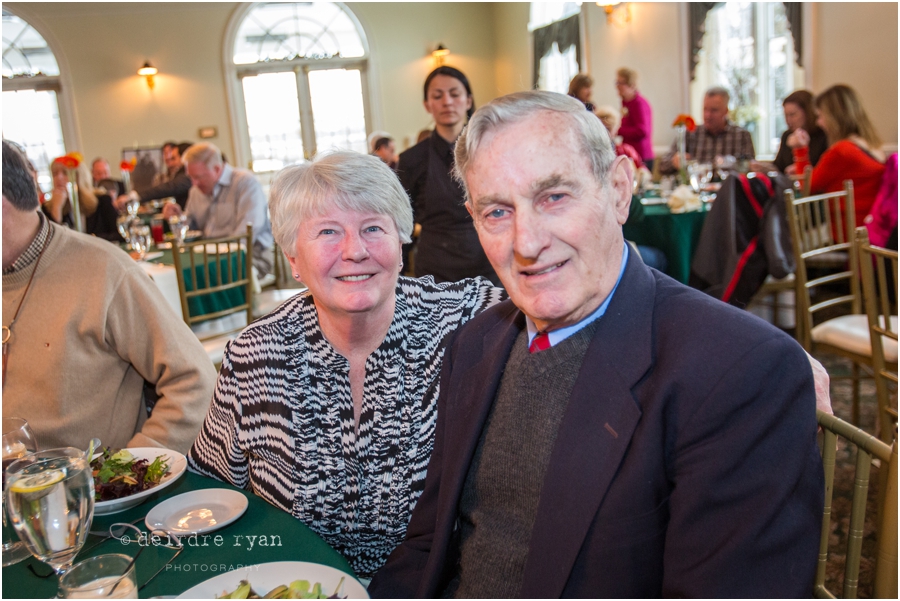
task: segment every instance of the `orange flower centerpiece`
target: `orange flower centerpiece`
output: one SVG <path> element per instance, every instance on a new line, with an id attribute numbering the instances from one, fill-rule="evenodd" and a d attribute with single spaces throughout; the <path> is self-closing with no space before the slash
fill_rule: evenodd
<path id="1" fill-rule="evenodd" d="M 687 114 L 679 114 L 673 122 L 673 127 L 675 127 L 676 131 L 678 145 L 679 171 L 680 180 L 685 184 L 688 180 L 686 165 L 686 154 L 685 150 L 686 138 L 686 131 L 693 132 L 696 128 L 696 124 L 693 118 Z"/>
<path id="2" fill-rule="evenodd" d="M 136 157 L 134 157 L 129 161 L 122 160 L 120 164 L 120 169 L 126 194 L 130 193 L 131 189 L 130 176 L 131 172 L 135 169 L 137 161 Z"/>
<path id="3" fill-rule="evenodd" d="M 78 152 L 73 151 L 55 159 L 53 162 L 64 166 L 68 172 L 68 192 L 72 207 L 75 229 L 80 232 L 84 232 L 84 229 L 81 217 L 78 193 L 77 171 L 79 167 L 84 160 L 82 155 Z"/>

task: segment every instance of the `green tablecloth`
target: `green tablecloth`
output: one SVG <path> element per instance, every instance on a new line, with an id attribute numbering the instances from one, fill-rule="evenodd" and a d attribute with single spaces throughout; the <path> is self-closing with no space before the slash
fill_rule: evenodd
<path id="1" fill-rule="evenodd" d="M 185 547 L 181 554 L 139 594 L 143 598 L 164 595 L 177 595 L 194 586 L 225 571 L 243 566 L 276 561 L 304 561 L 328 565 L 352 575 L 353 571 L 345 559 L 300 521 L 249 492 L 241 490 L 250 502 L 246 511 L 236 522 L 209 534 L 205 541 L 202 536 L 181 539 Z M 32 557 L 18 564 L 3 568 L 2 594 L 4 598 L 52 598 L 57 592 L 58 580 L 55 575 L 41 580 L 26 567 L 31 564 L 39 574 L 50 573 L 50 567 Z M 198 489 L 219 488 L 238 490 L 228 484 L 187 472 L 178 482 L 136 507 L 114 515 L 95 517 L 91 530 L 103 529 L 116 522 L 129 522 L 143 517 L 159 502 L 172 496 Z M 136 577 L 140 586 L 171 558 L 175 551 L 149 544 L 137 560 Z M 134 556 L 138 549 L 137 543 L 125 545 L 115 539 L 108 540 L 93 549 L 87 549 L 101 538 L 90 535 L 85 545 L 87 552 L 80 554 L 76 561 L 104 553 L 123 553 Z M 216 546 L 214 538 L 221 534 L 222 545 Z M 137 525 L 145 532 L 146 528 L 142 521 Z M 282 546 L 271 546 L 272 542 L 280 542 Z M 270 545 L 262 546 L 263 539 Z M 254 537 L 252 547 L 249 537 Z"/>
<path id="2" fill-rule="evenodd" d="M 686 285 L 689 279 L 691 263 L 708 210 L 705 206 L 701 211 L 673 214 L 665 204 L 660 205 L 648 205 L 641 207 L 642 211 L 637 211 L 634 217 L 623 226 L 623 233 L 625 238 L 638 244 L 656 247 L 666 255 L 668 262 L 667 274 Z M 640 202 L 636 196 L 632 202 Z"/>

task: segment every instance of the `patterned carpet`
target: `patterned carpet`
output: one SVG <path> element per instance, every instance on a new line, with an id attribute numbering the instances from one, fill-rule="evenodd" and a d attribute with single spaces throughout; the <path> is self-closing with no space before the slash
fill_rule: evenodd
<path id="1" fill-rule="evenodd" d="M 829 555 L 826 571 L 826 586 L 835 596 L 842 597 L 847 542 L 852 494 L 855 474 L 856 455 L 850 446 L 840 438 L 836 460 Z M 860 568 L 858 598 L 872 598 L 876 549 L 875 525 L 879 475 L 878 467 L 873 465 L 870 474 L 870 483 Z M 831 355 L 822 355 L 816 357 L 825 367 L 832 378 L 832 402 L 835 415 L 849 422 L 851 418 L 852 404 L 852 380 L 836 380 L 835 375 L 850 375 L 851 361 Z M 876 398 L 874 381 L 870 379 L 863 379 L 860 385 L 860 428 L 871 433 L 876 433 Z"/>

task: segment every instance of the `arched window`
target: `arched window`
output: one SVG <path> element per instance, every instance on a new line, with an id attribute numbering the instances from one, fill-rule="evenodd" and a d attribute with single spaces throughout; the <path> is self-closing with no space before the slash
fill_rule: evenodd
<path id="1" fill-rule="evenodd" d="M 49 166 L 53 158 L 65 154 L 65 148 L 58 99 L 60 88 L 60 71 L 56 58 L 43 37 L 30 25 L 4 7 L 2 11 L 2 98 L 4 115 L 2 136 L 17 143 L 24 148 L 29 159 L 35 164 L 42 189 L 47 190 L 52 187 Z"/>
<path id="2" fill-rule="evenodd" d="M 338 3 L 315 2 L 311 3 L 261 3 L 252 5 L 237 27 L 232 48 L 233 71 L 240 85 L 232 89 L 238 120 L 238 159 L 247 162 L 256 173 L 272 172 L 326 150 L 339 149 L 365 152 L 369 118 L 366 70 L 368 52 L 362 29 L 350 11 Z"/>

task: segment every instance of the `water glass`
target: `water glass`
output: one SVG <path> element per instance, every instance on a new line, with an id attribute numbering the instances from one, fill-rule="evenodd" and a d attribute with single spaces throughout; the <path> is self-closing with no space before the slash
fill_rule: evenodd
<path id="1" fill-rule="evenodd" d="M 37 452 L 14 462 L 5 471 L 7 480 L 5 494 L 7 509 L 15 530 L 32 555 L 51 566 L 60 576 L 69 569 L 87 537 L 94 510 L 94 486 L 89 461 L 80 449 L 68 447 Z"/>
<path id="2" fill-rule="evenodd" d="M 126 207 L 127 214 L 132 217 L 136 217 L 138 213 L 140 206 L 140 201 L 133 198 L 129 198 Z"/>
<path id="3" fill-rule="evenodd" d="M 189 224 L 185 215 L 184 214 L 170 216 L 168 220 L 170 229 L 174 239 L 177 244 L 183 244 L 185 236 L 189 228 Z"/>
<path id="4" fill-rule="evenodd" d="M 132 224 L 129 231 L 129 241 L 133 250 L 138 254 L 139 260 L 143 260 L 149 251 L 152 242 L 152 238 L 150 228 L 138 222 Z"/>
<path id="5" fill-rule="evenodd" d="M 5 474 L 6 468 L 14 462 L 37 450 L 36 437 L 25 419 L 13 417 L 2 418 L 2 463 L 3 475 L 2 479 L 4 490 L 6 481 Z M 5 501 L 2 507 L 2 563 L 3 567 L 17 563 L 27 558 L 30 554 L 24 543 L 17 536 L 7 515 Z"/>
<path id="6" fill-rule="evenodd" d="M 138 589 L 135 577 L 135 569 L 130 556 L 122 554 L 106 554 L 87 559 L 78 563 L 65 573 L 60 579 L 60 596 L 67 599 L 86 598 L 94 599 L 107 598 L 134 599 L 138 598 Z"/>

